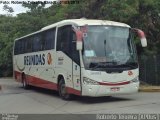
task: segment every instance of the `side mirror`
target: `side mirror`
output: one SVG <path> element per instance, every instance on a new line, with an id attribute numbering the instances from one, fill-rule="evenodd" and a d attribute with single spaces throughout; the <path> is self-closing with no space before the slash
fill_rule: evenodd
<path id="1" fill-rule="evenodd" d="M 82 50 L 83 49 L 82 45 L 83 47 L 82 42 L 83 38 L 83 34 L 82 31 L 73 29 L 76 34 L 76 49 L 78 50 Z"/>
<path id="2" fill-rule="evenodd" d="M 134 28 L 133 30 L 137 33 L 139 38 L 140 38 L 142 47 L 147 47 L 147 42 L 144 32 L 142 30 Z"/>

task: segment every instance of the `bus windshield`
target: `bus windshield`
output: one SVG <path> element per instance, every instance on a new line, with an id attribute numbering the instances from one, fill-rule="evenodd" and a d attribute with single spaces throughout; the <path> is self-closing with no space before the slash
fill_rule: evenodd
<path id="1" fill-rule="evenodd" d="M 104 26 L 100 25 L 102 26 L 88 26 L 87 29 L 86 33 L 83 33 L 83 52 L 82 50 L 83 55 L 83 59 L 85 68 L 88 69 L 102 70 L 111 69 L 121 69 L 125 70 L 134 69 L 138 67 L 137 60 L 136 50 L 134 45 L 133 40 L 131 29 L 126 27 L 110 26 Z"/>

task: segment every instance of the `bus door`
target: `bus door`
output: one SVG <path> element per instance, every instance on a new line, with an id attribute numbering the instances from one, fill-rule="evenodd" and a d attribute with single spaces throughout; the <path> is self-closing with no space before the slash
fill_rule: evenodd
<path id="1" fill-rule="evenodd" d="M 76 35 L 74 31 L 72 30 L 72 26 L 70 25 L 64 25 L 66 26 L 61 26 L 58 28 L 57 39 L 57 54 L 58 62 L 56 66 L 59 68 L 63 68 L 62 69 L 67 71 L 68 77 L 72 80 L 68 82 L 70 87 L 80 91 L 81 90 L 80 79 L 80 64 L 79 51 L 76 50 Z M 62 57 L 62 61 L 61 59 Z"/>
<path id="2" fill-rule="evenodd" d="M 76 50 L 76 36 L 74 32 L 73 31 L 71 32 L 72 36 L 71 34 L 72 38 L 72 43 L 71 47 L 72 57 L 72 77 L 74 88 L 75 89 L 81 91 L 81 82 L 80 77 L 81 79 L 80 74 L 81 74 L 80 70 L 81 72 L 80 67 L 80 57 L 79 52 L 80 51 Z"/>

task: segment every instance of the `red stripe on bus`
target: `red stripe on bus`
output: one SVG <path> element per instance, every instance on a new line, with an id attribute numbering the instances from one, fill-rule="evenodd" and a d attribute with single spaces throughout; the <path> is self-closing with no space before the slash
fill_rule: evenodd
<path id="1" fill-rule="evenodd" d="M 130 81 L 124 81 L 126 82 L 114 83 L 105 83 L 99 82 L 100 85 L 112 86 L 125 85 L 130 83 Z"/>
<path id="2" fill-rule="evenodd" d="M 23 82 L 21 81 L 22 75 L 21 77 L 22 73 L 20 72 L 14 71 L 14 77 L 17 82 Z"/>
<path id="3" fill-rule="evenodd" d="M 79 95 L 80 96 L 81 95 L 81 91 L 68 87 L 67 88 L 67 92 L 71 94 Z"/>
<path id="4" fill-rule="evenodd" d="M 35 77 L 28 75 L 26 75 L 26 79 L 29 84 L 30 85 L 43 88 L 54 90 L 58 90 L 57 85 L 58 84 L 45 80 Z M 68 87 L 67 88 L 67 92 L 71 94 L 80 95 L 81 95 L 81 91 Z M 15 74 L 16 81 L 21 82 L 21 80 L 17 80 L 17 79 L 19 76 L 20 78 L 22 73 L 17 71 L 14 72 Z"/>
<path id="5" fill-rule="evenodd" d="M 57 90 L 57 84 L 46 80 L 35 77 L 28 75 L 26 75 L 26 79 L 29 85 L 33 85 L 34 86 L 44 88 L 53 90 Z"/>

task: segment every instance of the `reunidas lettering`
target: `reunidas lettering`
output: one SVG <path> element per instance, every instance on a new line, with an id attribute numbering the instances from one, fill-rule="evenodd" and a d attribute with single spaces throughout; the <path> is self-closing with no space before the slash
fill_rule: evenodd
<path id="1" fill-rule="evenodd" d="M 45 54 L 40 54 L 38 55 L 34 55 L 24 56 L 24 65 L 44 65 L 45 63 Z"/>

